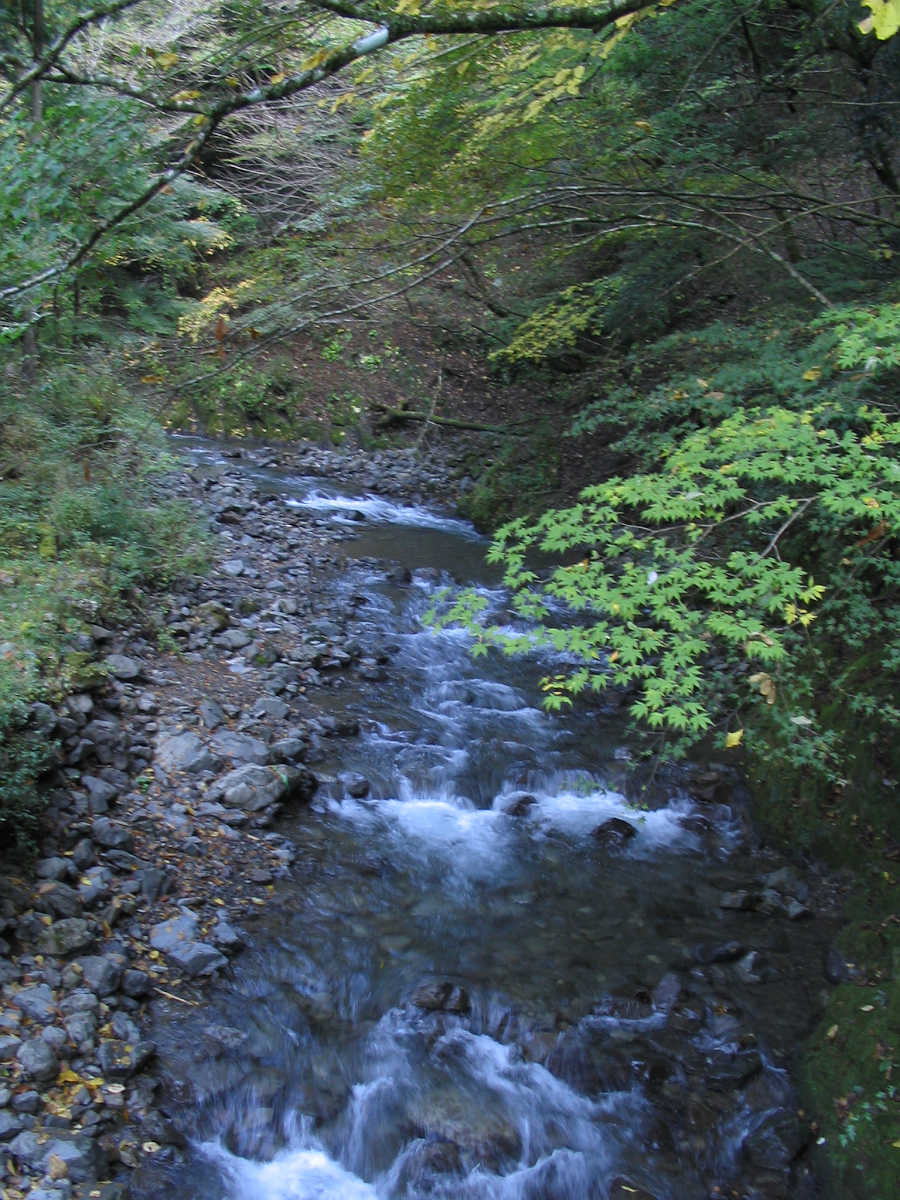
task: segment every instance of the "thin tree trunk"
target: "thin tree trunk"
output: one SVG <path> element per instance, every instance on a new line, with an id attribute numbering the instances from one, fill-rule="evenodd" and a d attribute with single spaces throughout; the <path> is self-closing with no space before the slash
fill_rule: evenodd
<path id="1" fill-rule="evenodd" d="M 23 353 L 22 374 L 27 383 L 33 382 L 37 372 L 38 353 L 36 328 L 34 324 L 30 324 L 25 331 L 23 339 Z M 44 18 L 44 0 L 32 0 L 32 27 L 31 31 L 32 53 L 35 64 L 40 60 L 46 40 L 46 34 Z M 31 127 L 30 140 L 33 144 L 38 138 L 43 118 L 43 86 L 41 76 L 37 75 L 30 85 L 30 113 Z M 39 215 L 31 212 L 32 220 Z"/>

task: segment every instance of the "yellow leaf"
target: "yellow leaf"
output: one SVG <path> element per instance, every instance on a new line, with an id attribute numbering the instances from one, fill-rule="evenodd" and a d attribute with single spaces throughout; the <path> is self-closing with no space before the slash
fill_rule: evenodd
<path id="1" fill-rule="evenodd" d="M 900 30 L 900 0 L 862 0 L 863 5 L 870 9 L 871 15 L 858 24 L 858 28 L 862 33 L 867 34 L 874 31 L 876 36 L 880 40 L 887 40 Z"/>
<path id="2" fill-rule="evenodd" d="M 61 1070 L 57 1078 L 57 1085 L 72 1084 L 82 1084 L 82 1079 L 77 1073 L 70 1069 L 66 1068 Z"/>
<path id="3" fill-rule="evenodd" d="M 176 65 L 179 60 L 178 55 L 172 52 L 166 52 L 161 54 L 156 55 L 155 60 L 157 64 L 167 70 Z"/>
<path id="4" fill-rule="evenodd" d="M 203 115 L 199 114 L 193 118 L 193 124 L 198 127 L 203 126 L 206 122 L 207 118 Z"/>
<path id="5" fill-rule="evenodd" d="M 218 897 L 213 897 L 213 903 L 219 906 L 224 906 L 224 901 Z"/>
<path id="6" fill-rule="evenodd" d="M 470 63 L 469 59 L 457 64 L 457 74 L 462 75 L 469 69 Z"/>
<path id="7" fill-rule="evenodd" d="M 619 659 L 620 655 L 618 649 L 609 656 L 608 661 L 611 663 L 615 662 Z"/>
<path id="8" fill-rule="evenodd" d="M 269 78 L 269 84 L 275 85 L 285 80 L 287 76 L 283 73 L 279 72 Z"/>
<path id="9" fill-rule="evenodd" d="M 733 748 L 741 744 L 744 733 L 743 728 L 735 731 L 727 733 L 725 739 L 725 749 Z"/>
<path id="10" fill-rule="evenodd" d="M 863 499 L 863 503 L 870 509 L 879 509 L 880 505 L 878 501 L 875 497 L 868 496 Z"/>
<path id="11" fill-rule="evenodd" d="M 815 381 L 820 377 L 822 372 L 820 367 L 814 367 L 804 371 L 802 378 L 808 381 Z"/>
<path id="12" fill-rule="evenodd" d="M 651 123 L 645 120 L 638 120 L 633 123 L 635 128 L 639 129 L 646 132 L 652 132 L 652 127 Z"/>
<path id="13" fill-rule="evenodd" d="M 836 1037 L 839 1030 L 838 1024 L 833 1024 L 828 1030 L 826 1034 L 826 1038 L 831 1041 L 835 1040 Z"/>
<path id="14" fill-rule="evenodd" d="M 172 97 L 173 101 L 180 102 L 185 102 L 201 98 L 202 93 L 200 91 L 192 90 L 184 90 L 178 92 Z"/>
<path id="15" fill-rule="evenodd" d="M 228 86 L 233 87 L 240 87 L 240 80 L 235 76 L 227 76 L 224 81 Z"/>
<path id="16" fill-rule="evenodd" d="M 329 49 L 325 48 L 320 50 L 302 62 L 301 66 L 302 70 L 307 71 L 313 70 L 325 62 L 331 52 Z"/>

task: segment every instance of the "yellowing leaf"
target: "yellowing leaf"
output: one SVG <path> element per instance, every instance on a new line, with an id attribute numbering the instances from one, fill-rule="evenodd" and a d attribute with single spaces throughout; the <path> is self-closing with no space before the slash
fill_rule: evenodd
<path id="1" fill-rule="evenodd" d="M 743 728 L 735 731 L 727 733 L 725 739 L 725 749 L 733 748 L 741 744 L 744 733 Z"/>
<path id="2" fill-rule="evenodd" d="M 287 76 L 283 73 L 279 72 L 269 78 L 269 84 L 274 85 L 284 81 Z"/>
<path id="3" fill-rule="evenodd" d="M 155 60 L 157 64 L 167 70 L 175 66 L 179 60 L 178 55 L 172 52 L 164 52 L 164 53 L 156 55 Z"/>
<path id="4" fill-rule="evenodd" d="M 331 53 L 329 49 L 325 48 L 320 50 L 302 62 L 301 66 L 304 71 L 312 70 L 324 63 Z"/>
<path id="5" fill-rule="evenodd" d="M 201 98 L 202 92 L 195 90 L 181 90 L 172 97 L 173 101 L 180 102 L 185 102 Z"/>
<path id="6" fill-rule="evenodd" d="M 652 132 L 652 127 L 651 123 L 645 120 L 638 120 L 633 123 L 635 128 L 639 129 L 646 132 Z"/>
<path id="7" fill-rule="evenodd" d="M 816 381 L 821 375 L 822 371 L 820 367 L 814 367 L 804 371 L 802 378 L 808 381 Z"/>
<path id="8" fill-rule="evenodd" d="M 900 0 L 862 0 L 863 5 L 870 9 L 871 15 L 858 24 L 858 28 L 862 33 L 867 34 L 873 31 L 879 40 L 887 40 L 900 30 Z"/>

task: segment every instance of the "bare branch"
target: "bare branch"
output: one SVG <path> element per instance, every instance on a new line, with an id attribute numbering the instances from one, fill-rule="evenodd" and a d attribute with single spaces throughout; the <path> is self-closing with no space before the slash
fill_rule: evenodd
<path id="1" fill-rule="evenodd" d="M 143 0 L 112 0 L 112 2 L 100 5 L 88 12 L 81 15 L 60 35 L 49 45 L 43 55 L 11 85 L 5 96 L 0 99 L 0 113 L 6 110 L 17 96 L 26 90 L 32 83 L 46 75 L 51 68 L 56 65 L 64 49 L 76 36 L 88 28 L 100 24 L 109 18 L 119 14 L 143 2 Z"/>

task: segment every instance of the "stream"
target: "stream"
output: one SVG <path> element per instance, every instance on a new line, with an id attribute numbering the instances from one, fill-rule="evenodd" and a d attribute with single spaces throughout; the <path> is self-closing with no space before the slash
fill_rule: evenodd
<path id="1" fill-rule="evenodd" d="M 322 632 L 333 621 L 382 665 L 373 677 L 322 690 L 316 701 L 359 720 L 362 733 L 313 766 L 322 783 L 311 806 L 280 820 L 297 857 L 259 913 L 243 923 L 249 944 L 198 1009 L 158 1004 L 154 1032 L 168 1084 L 168 1111 L 188 1141 L 184 1160 L 155 1174 L 152 1196 L 223 1200 L 451 1198 L 458 1200 L 704 1200 L 710 1197 L 792 1198 L 817 1195 L 804 1158 L 810 1138 L 785 1068 L 820 1007 L 823 955 L 835 926 L 809 903 L 807 880 L 750 835 L 742 795 L 727 773 L 700 799 L 691 772 L 667 777 L 643 808 L 625 798 L 628 746 L 614 707 L 553 717 L 542 711 L 537 681 L 553 660 L 471 657 L 465 633 L 435 631 L 422 622 L 437 589 L 460 581 L 480 588 L 491 611 L 503 619 L 505 595 L 482 559 L 486 545 L 467 524 L 434 510 L 259 470 L 254 482 L 335 527 L 347 565 L 321 586 Z"/>

